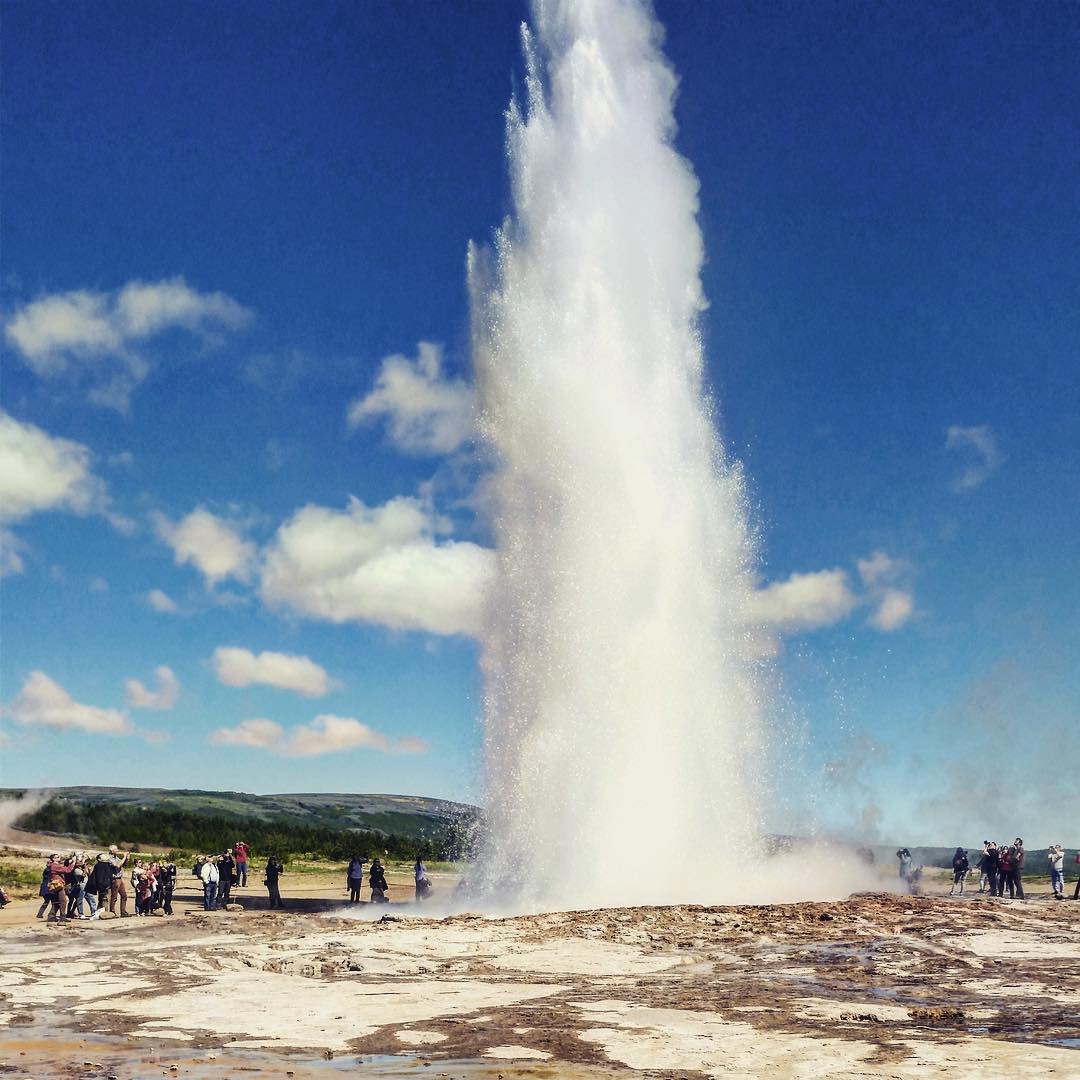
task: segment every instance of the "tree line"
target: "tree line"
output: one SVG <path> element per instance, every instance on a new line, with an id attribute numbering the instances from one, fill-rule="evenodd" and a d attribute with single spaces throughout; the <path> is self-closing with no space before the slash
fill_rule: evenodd
<path id="1" fill-rule="evenodd" d="M 54 798 L 14 822 L 18 829 L 84 837 L 101 848 L 113 843 L 131 847 L 164 845 L 175 852 L 220 852 L 242 839 L 259 855 L 274 853 L 281 857 L 300 856 L 342 862 L 355 853 L 383 853 L 394 859 L 414 859 L 419 852 L 429 859 L 451 860 L 462 857 L 468 842 L 465 833 L 451 824 L 433 828 L 428 835 L 413 837 L 360 829 L 305 825 L 280 818 L 268 820 L 165 808 L 139 807 L 114 803 L 78 802 Z"/>

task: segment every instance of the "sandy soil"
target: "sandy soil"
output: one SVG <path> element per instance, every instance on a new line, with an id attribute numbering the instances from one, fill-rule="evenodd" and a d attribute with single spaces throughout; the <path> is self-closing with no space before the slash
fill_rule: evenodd
<path id="1" fill-rule="evenodd" d="M 282 913 L 265 910 L 262 890 L 248 889 L 244 912 L 201 913 L 194 889 L 186 886 L 173 917 L 48 924 L 33 919 L 34 901 L 20 901 L 5 911 L 0 937 L 0 1073 L 17 1077 L 311 1075 L 356 1068 L 378 1076 L 545 1077 L 601 1076 L 826 1078 L 935 1077 L 970 1069 L 985 1077 L 1080 1077 L 1080 903 L 862 895 L 842 902 L 754 907 L 683 907 L 622 909 L 490 919 L 408 906 L 347 908 L 332 896 L 296 895 L 300 877 L 289 883 L 294 906 Z"/>

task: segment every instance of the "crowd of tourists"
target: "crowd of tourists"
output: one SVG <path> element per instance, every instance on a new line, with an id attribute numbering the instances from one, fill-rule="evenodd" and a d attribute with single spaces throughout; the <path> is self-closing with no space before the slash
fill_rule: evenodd
<path id="1" fill-rule="evenodd" d="M 54 852 L 43 868 L 39 894 L 42 901 L 36 916 L 51 921 L 98 919 L 106 912 L 115 917 L 145 916 L 160 912 L 167 917 L 174 914 L 173 899 L 178 873 L 176 864 L 166 860 L 131 859 L 131 853 L 121 851 L 115 845 L 95 857 L 74 852 L 63 858 Z M 202 886 L 204 910 L 212 911 L 231 903 L 233 888 L 247 888 L 251 857 L 249 845 L 241 840 L 219 855 L 199 855 L 191 870 Z M 264 871 L 264 880 L 272 907 L 283 907 L 278 882 L 284 868 L 278 856 L 270 855 Z"/>
<path id="2" fill-rule="evenodd" d="M 176 879 L 176 866 L 168 862 L 147 863 L 138 859 L 128 871 L 129 852 L 121 852 L 115 845 L 95 857 L 75 852 L 64 858 L 55 853 L 50 856 L 43 870 L 39 894 L 42 900 L 36 917 L 59 921 L 70 919 L 96 919 L 106 912 L 122 917 L 130 916 L 129 899 L 134 898 L 135 914 L 148 914 L 156 908 L 162 908 L 166 914 L 172 914 L 172 897 Z"/>
<path id="3" fill-rule="evenodd" d="M 973 867 L 967 851 L 961 847 L 956 848 L 952 861 L 953 879 L 949 895 L 964 895 L 965 885 L 977 870 L 979 874 L 978 893 L 1004 898 L 1007 891 L 1009 899 L 1025 900 L 1023 877 L 1027 862 L 1027 853 L 1022 838 L 1018 837 L 1011 843 L 1005 841 L 999 844 L 988 840 L 983 842 L 981 854 Z M 1064 872 L 1065 850 L 1061 844 L 1054 844 L 1047 851 L 1047 868 L 1054 900 L 1064 900 L 1065 882 Z M 900 878 L 910 893 L 921 892 L 922 866 L 916 867 L 909 848 L 900 848 L 896 853 Z M 1080 900 L 1080 874 L 1071 899 Z M 1080 867 L 1080 851 L 1075 855 L 1075 861 Z"/>
<path id="4" fill-rule="evenodd" d="M 138 859 L 114 845 L 95 857 L 74 852 L 66 857 L 53 853 L 43 868 L 39 893 L 42 901 L 36 916 L 54 921 L 99 919 L 106 911 L 116 917 L 161 915 L 172 916 L 178 870 L 174 861 Z M 228 906 L 234 901 L 233 890 L 248 888 L 252 854 L 248 843 L 239 841 L 219 855 L 199 854 L 189 872 L 201 883 L 204 911 L 214 911 Z M 384 867 L 378 857 L 371 859 L 353 854 L 345 873 L 350 902 L 361 902 L 365 866 L 372 904 L 389 903 L 389 888 Z M 281 859 L 272 853 L 262 871 L 271 909 L 284 907 L 278 882 L 285 869 Z M 420 854 L 414 864 L 415 900 L 426 900 L 434 891 Z M 11 901 L 0 889 L 0 907 Z"/>
<path id="5" fill-rule="evenodd" d="M 363 873 L 365 865 L 369 865 L 369 858 L 355 853 L 351 858 L 346 871 L 346 884 L 350 903 L 360 903 L 363 886 Z M 385 870 L 377 856 L 370 863 L 368 874 L 368 885 L 371 891 L 370 903 L 379 904 L 389 902 L 389 888 L 385 874 Z M 429 879 L 421 856 L 417 855 L 414 866 L 415 901 L 419 902 L 425 900 L 432 894 L 433 888 Z"/>

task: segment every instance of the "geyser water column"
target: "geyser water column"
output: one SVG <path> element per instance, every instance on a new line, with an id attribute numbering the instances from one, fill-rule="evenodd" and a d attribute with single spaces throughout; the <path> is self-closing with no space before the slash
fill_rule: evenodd
<path id="1" fill-rule="evenodd" d="M 493 250 L 470 251 L 475 372 L 481 400 L 483 432 L 498 465 L 490 493 L 499 567 L 483 647 L 489 828 L 477 873 L 496 901 L 515 907 L 546 908 L 736 898 L 731 879 L 758 838 L 759 703 L 747 617 L 752 555 L 739 472 L 722 454 L 704 390 L 700 334 L 702 239 L 696 220 L 698 181 L 673 146 L 675 74 L 660 52 L 662 33 L 646 6 L 633 0 L 544 0 L 534 6 L 533 30 L 522 28 L 527 69 L 526 101 L 507 112 L 513 212 L 497 234 Z"/>

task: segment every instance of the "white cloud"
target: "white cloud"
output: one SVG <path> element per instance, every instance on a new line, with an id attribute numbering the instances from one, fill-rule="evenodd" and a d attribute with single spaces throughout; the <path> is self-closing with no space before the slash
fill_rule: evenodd
<path id="1" fill-rule="evenodd" d="M 494 570 L 494 553 L 473 543 L 435 540 L 436 523 L 427 507 L 418 499 L 400 497 L 373 508 L 353 498 L 344 512 L 312 505 L 303 508 L 279 528 L 264 553 L 261 575 L 261 596 L 268 604 L 288 607 L 301 614 L 334 622 L 357 621 L 374 623 L 394 629 L 414 629 L 440 634 L 479 634 L 485 598 Z"/>
<path id="2" fill-rule="evenodd" d="M 41 671 L 35 670 L 27 677 L 21 690 L 4 711 L 19 724 L 28 727 L 44 727 L 65 730 L 73 730 L 93 734 L 126 735 L 136 733 L 127 715 L 122 711 L 83 704 L 75 701 L 67 691 Z"/>
<path id="3" fill-rule="evenodd" d="M 400 355 L 390 355 L 383 360 L 373 390 L 367 395 L 352 402 L 346 415 L 351 428 L 379 418 L 386 418 L 391 439 L 399 449 L 416 454 L 445 454 L 455 451 L 473 436 L 475 423 L 475 400 L 472 388 L 462 380 L 446 380 L 442 374 L 442 348 L 429 342 L 419 342 L 416 360 Z"/>
<path id="4" fill-rule="evenodd" d="M 888 588 L 882 594 L 875 610 L 868 620 L 869 624 L 884 632 L 891 632 L 898 629 L 910 619 L 914 612 L 914 600 L 911 593 L 900 589 Z"/>
<path id="5" fill-rule="evenodd" d="M 145 596 L 146 603 L 156 612 L 169 614 L 176 613 L 178 609 L 177 604 L 163 591 L 155 588 L 149 591 Z"/>
<path id="6" fill-rule="evenodd" d="M 308 697 L 322 697 L 338 685 L 321 666 L 305 656 L 266 651 L 255 654 L 244 648 L 218 647 L 213 654 L 213 666 L 219 681 L 226 685 L 238 687 L 260 684 L 293 691 Z"/>
<path id="7" fill-rule="evenodd" d="M 780 632 L 816 629 L 835 624 L 848 616 L 860 601 L 850 587 L 847 573 L 840 568 L 807 573 L 793 573 L 786 581 L 775 582 L 754 593 L 751 610 L 754 620 Z"/>
<path id="8" fill-rule="evenodd" d="M 189 287 L 181 278 L 151 283 L 133 281 L 114 292 L 78 290 L 44 296 L 23 306 L 12 315 L 4 329 L 8 341 L 21 355 L 27 366 L 41 378 L 49 379 L 67 376 L 87 379 L 90 401 L 123 411 L 127 408 L 131 392 L 146 377 L 150 366 L 135 346 L 168 329 L 179 328 L 199 336 L 206 343 L 212 342 L 217 332 L 240 329 L 251 320 L 251 312 L 222 292 L 201 293 Z"/>
<path id="9" fill-rule="evenodd" d="M 155 669 L 155 677 L 158 689 L 151 691 L 137 679 L 128 679 L 125 685 L 128 704 L 134 708 L 158 710 L 167 710 L 174 707 L 180 695 L 180 683 L 171 668 L 162 664 Z"/>
<path id="10" fill-rule="evenodd" d="M 988 425 L 964 427 L 954 425 L 947 428 L 946 449 L 955 451 L 961 456 L 962 470 L 953 482 L 956 490 L 972 490 L 980 486 L 1002 462 L 1003 458 L 997 447 L 995 436 Z"/>
<path id="11" fill-rule="evenodd" d="M 178 522 L 174 523 L 163 514 L 155 513 L 153 517 L 155 529 L 160 538 L 172 548 L 176 565 L 193 564 L 203 575 L 209 588 L 230 576 L 244 582 L 249 581 L 256 554 L 255 545 L 244 539 L 237 527 L 200 506 Z"/>
<path id="12" fill-rule="evenodd" d="M 870 587 L 895 580 L 897 576 L 906 565 L 894 559 L 882 550 L 876 550 L 868 557 L 857 560 L 857 567 L 860 578 L 865 586 Z"/>
<path id="13" fill-rule="evenodd" d="M 371 749 L 386 753 L 423 753 L 429 748 L 424 741 L 415 737 L 392 739 L 377 732 L 353 718 L 324 714 L 315 717 L 309 724 L 295 726 L 287 733 L 281 725 L 266 719 L 252 719 L 243 721 L 235 727 L 218 729 L 211 737 L 212 743 L 264 749 L 276 754 L 289 757 L 311 757 L 357 749 Z"/>
<path id="14" fill-rule="evenodd" d="M 26 546 L 11 530 L 0 526 L 0 578 L 22 573 L 24 569 L 24 564 L 21 553 Z"/>
<path id="15" fill-rule="evenodd" d="M 89 590 L 93 593 L 104 593 L 109 591 L 110 587 L 108 580 L 100 576 L 93 576 L 88 583 Z"/>
<path id="16" fill-rule="evenodd" d="M 284 729 L 273 720 L 254 718 L 243 721 L 235 727 L 218 729 L 211 735 L 211 742 L 215 744 L 258 748 L 272 750 L 280 746 L 284 738 Z"/>
<path id="17" fill-rule="evenodd" d="M 87 447 L 79 443 L 51 435 L 32 424 L 19 421 L 0 409 L 0 520 L 9 522 L 21 520 L 36 512 L 51 510 L 66 510 L 80 515 L 104 510 L 106 501 L 105 486 L 91 471 L 92 455 Z"/>
<path id="18" fill-rule="evenodd" d="M 858 572 L 866 590 L 864 600 L 873 606 L 874 610 L 866 622 L 882 632 L 891 632 L 900 628 L 915 614 L 914 594 L 904 583 L 912 576 L 913 568 L 907 560 L 893 558 L 883 551 L 877 549 L 868 557 L 857 561 Z"/>
<path id="19" fill-rule="evenodd" d="M 39 512 L 60 511 L 81 515 L 100 514 L 118 531 L 128 535 L 132 525 L 129 519 L 111 510 L 105 483 L 92 472 L 93 454 L 84 444 L 49 434 L 35 425 L 17 420 L 0 408 L 0 576 L 22 572 L 24 543 L 6 526 Z"/>

